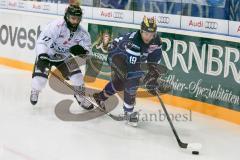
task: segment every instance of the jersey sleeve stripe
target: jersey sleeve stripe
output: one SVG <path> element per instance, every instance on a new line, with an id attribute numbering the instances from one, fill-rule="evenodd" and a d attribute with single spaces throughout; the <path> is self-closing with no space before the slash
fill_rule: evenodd
<path id="1" fill-rule="evenodd" d="M 140 56 L 141 55 L 140 52 L 135 52 L 129 49 L 126 49 L 126 52 L 132 55 L 136 56 Z"/>

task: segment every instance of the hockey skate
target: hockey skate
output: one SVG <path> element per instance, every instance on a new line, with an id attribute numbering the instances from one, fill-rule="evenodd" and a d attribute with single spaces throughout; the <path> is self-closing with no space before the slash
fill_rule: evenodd
<path id="1" fill-rule="evenodd" d="M 93 104 L 92 104 L 88 101 L 82 96 L 80 96 L 76 94 L 74 96 L 80 106 L 86 110 L 92 110 L 94 108 Z"/>
<path id="2" fill-rule="evenodd" d="M 80 95 L 76 93 L 75 92 L 74 96 L 80 106 L 86 110 L 92 110 L 94 107 L 92 103 L 86 100 L 85 95 L 85 91 L 84 86 L 78 86 L 80 87 L 76 87 L 74 88 L 83 94 L 81 95 Z"/>
<path id="3" fill-rule="evenodd" d="M 30 101 L 32 105 L 36 105 L 37 101 L 38 101 L 39 91 L 37 90 L 31 90 Z"/>
<path id="4" fill-rule="evenodd" d="M 139 116 L 139 112 L 125 112 L 125 118 L 127 122 L 127 124 L 133 127 L 137 127 L 138 126 Z"/>
<path id="5" fill-rule="evenodd" d="M 106 110 L 104 102 L 104 100 L 100 97 L 100 93 L 94 93 L 93 96 L 94 99 L 100 108 L 105 111 Z"/>

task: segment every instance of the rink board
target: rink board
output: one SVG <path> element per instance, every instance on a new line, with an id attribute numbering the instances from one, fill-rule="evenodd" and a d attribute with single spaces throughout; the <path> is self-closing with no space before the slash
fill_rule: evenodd
<path id="1" fill-rule="evenodd" d="M 222 36 L 218 35 L 185 31 L 185 32 L 173 29 L 159 28 L 157 30 L 162 32 L 163 42 L 163 50 L 164 50 L 162 63 L 168 67 L 172 76 L 172 83 L 175 79 L 179 83 L 185 83 L 188 88 L 184 88 L 181 90 L 177 87 L 172 94 L 164 95 L 164 101 L 168 104 L 206 114 L 240 124 L 239 100 L 237 98 L 240 94 L 238 89 L 239 83 L 239 71 L 236 69 L 240 68 L 239 61 L 239 47 L 238 43 L 239 39 L 231 37 Z M 62 18 L 58 16 L 37 14 L 38 13 L 27 13 L 16 11 L 5 11 L 1 10 L 0 15 L 0 30 L 1 34 L 0 41 L 1 51 L 0 60 L 0 64 L 20 69 L 31 71 L 35 57 L 34 48 L 36 40 L 43 26 L 50 21 L 56 18 Z M 88 29 L 92 37 L 93 43 L 98 34 L 105 30 L 100 28 L 103 28 L 111 30 L 112 39 L 120 34 L 129 31 L 136 30 L 139 26 L 130 24 L 107 22 L 84 19 L 83 26 Z M 201 92 L 191 93 L 190 87 L 196 85 L 201 79 L 202 88 L 211 88 L 212 91 L 219 92 L 223 90 L 236 96 L 227 101 L 223 101 L 216 99 L 207 97 Z M 103 75 L 99 75 L 95 83 L 89 83 L 89 85 L 102 89 L 107 82 L 108 74 Z M 189 59 L 193 59 L 193 61 L 189 63 Z M 154 97 L 150 99 L 156 100 Z M 193 57 L 190 57 L 190 52 Z M 102 26 L 102 24 L 106 25 L 108 26 Z M 219 84 L 221 85 L 219 90 Z"/>

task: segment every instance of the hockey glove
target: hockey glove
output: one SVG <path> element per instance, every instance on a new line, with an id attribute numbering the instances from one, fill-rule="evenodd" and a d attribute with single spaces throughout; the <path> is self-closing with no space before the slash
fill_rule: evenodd
<path id="1" fill-rule="evenodd" d="M 154 95 L 158 94 L 156 92 L 156 88 L 158 87 L 158 83 L 157 81 L 158 75 L 157 77 L 156 73 L 152 72 L 148 72 L 145 77 L 143 81 L 145 86 L 147 90 L 150 94 Z"/>
<path id="2" fill-rule="evenodd" d="M 45 69 L 49 67 L 50 65 L 49 57 L 48 54 L 44 53 L 42 55 L 41 53 L 38 57 L 37 67 L 41 72 L 45 72 Z"/>
<path id="3" fill-rule="evenodd" d="M 88 51 L 83 48 L 83 47 L 79 45 L 75 45 L 75 46 L 70 47 L 69 52 L 75 56 L 84 57 L 85 57 L 88 52 Z"/>
<path id="4" fill-rule="evenodd" d="M 150 66 L 149 67 L 149 71 L 146 75 L 143 81 L 149 93 L 155 96 L 157 95 L 157 94 L 156 90 L 157 91 L 161 93 L 166 93 L 172 90 L 172 85 L 165 81 L 166 80 L 161 80 L 161 78 L 158 82 L 158 79 L 161 73 L 157 68 L 152 65 Z"/>

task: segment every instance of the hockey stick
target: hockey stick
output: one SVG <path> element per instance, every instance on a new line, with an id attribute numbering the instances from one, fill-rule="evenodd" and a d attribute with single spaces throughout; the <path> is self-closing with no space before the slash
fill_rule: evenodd
<path id="1" fill-rule="evenodd" d="M 189 150 L 193 151 L 197 151 L 201 149 L 202 147 L 203 146 L 199 143 L 183 143 L 180 139 L 176 130 L 169 115 L 167 110 L 159 94 L 160 94 L 159 91 L 156 91 L 158 99 L 166 115 L 168 121 L 174 134 L 180 148 L 188 149 Z"/>
<path id="2" fill-rule="evenodd" d="M 46 60 L 50 62 L 62 62 L 68 58 L 70 57 L 68 56 L 67 56 L 61 59 L 54 59 L 44 56 L 42 56 L 38 57 L 42 60 Z"/>
<path id="3" fill-rule="evenodd" d="M 100 107 L 99 106 L 99 105 L 94 102 L 90 99 L 86 98 L 88 97 L 83 96 L 84 94 L 83 92 L 76 89 L 71 85 L 68 83 L 63 79 L 56 74 L 50 69 L 47 68 L 46 70 L 50 73 L 61 82 L 71 89 L 73 91 L 79 95 L 99 109 L 100 109 L 100 111 L 104 113 L 110 117 L 114 120 L 118 121 L 122 121 L 126 119 L 124 116 L 116 116 L 112 114 L 111 114 L 105 110 Z M 43 56 L 41 57 L 40 58 L 40 59 L 49 61 L 50 62 L 62 62 L 66 59 L 69 57 L 67 57 L 63 58 L 65 59 L 58 60 L 54 60 L 48 57 L 44 56 Z M 71 62 L 68 66 L 67 64 L 68 69 L 72 69 L 71 66 Z M 75 65 L 74 65 L 73 67 L 79 67 Z"/>
<path id="4" fill-rule="evenodd" d="M 83 96 L 84 93 L 83 92 L 76 89 L 71 85 L 55 73 L 53 71 L 49 70 L 50 73 L 61 82 L 68 87 L 73 91 L 84 98 L 86 100 L 92 104 L 99 109 L 99 110 L 107 115 L 114 120 L 118 121 L 122 121 L 126 119 L 125 118 L 123 115 L 123 117 L 121 116 L 116 116 L 108 112 L 100 107 L 99 106 L 99 105 L 92 101 L 93 100 L 86 98 L 88 97 Z"/>

